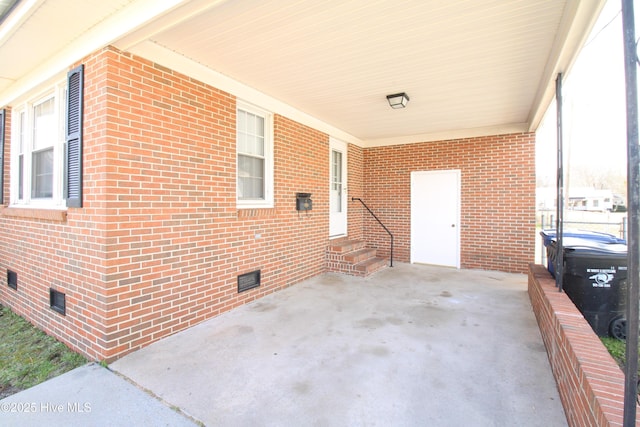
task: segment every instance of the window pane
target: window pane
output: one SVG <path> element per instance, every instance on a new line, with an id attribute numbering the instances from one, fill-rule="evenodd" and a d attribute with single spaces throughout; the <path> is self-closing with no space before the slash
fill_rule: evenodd
<path id="1" fill-rule="evenodd" d="M 248 153 L 249 151 L 248 149 L 247 138 L 246 134 L 238 131 L 237 140 L 237 151 L 240 153 Z"/>
<path id="2" fill-rule="evenodd" d="M 260 136 L 256 136 L 254 140 L 254 152 L 255 154 L 260 156 L 264 156 L 264 137 Z"/>
<path id="3" fill-rule="evenodd" d="M 238 131 L 242 133 L 246 133 L 247 126 L 246 124 L 247 118 L 247 114 L 246 112 L 242 110 L 238 110 L 237 114 L 237 118 L 238 122 L 237 127 Z"/>
<path id="4" fill-rule="evenodd" d="M 24 197 L 23 187 L 24 185 L 24 155 L 20 154 L 18 160 L 18 199 L 23 201 Z"/>
<path id="5" fill-rule="evenodd" d="M 254 149 L 253 153 L 260 156 L 264 156 L 264 118 L 259 116 L 253 115 L 253 121 Z"/>
<path id="6" fill-rule="evenodd" d="M 33 143 L 33 149 L 37 150 L 53 146 L 56 138 L 56 123 L 54 113 L 54 99 L 52 98 L 34 106 Z"/>
<path id="7" fill-rule="evenodd" d="M 257 135 L 263 138 L 264 136 L 264 118 L 256 116 L 256 135 Z"/>
<path id="8" fill-rule="evenodd" d="M 266 201 L 271 193 L 269 190 L 273 184 L 270 168 L 270 159 L 272 155 L 271 138 L 269 122 L 270 115 L 249 109 L 245 110 L 239 107 L 237 111 L 237 143 L 236 147 L 237 153 L 237 194 L 238 200 L 262 202 Z"/>
<path id="9" fill-rule="evenodd" d="M 253 135 L 247 135 L 246 138 L 247 142 L 246 144 L 247 148 L 244 153 L 262 157 L 264 156 L 264 139 L 260 137 Z"/>
<path id="10" fill-rule="evenodd" d="M 259 158 L 238 155 L 238 189 L 239 199 L 264 199 L 264 160 Z"/>
<path id="11" fill-rule="evenodd" d="M 32 158 L 32 198 L 49 198 L 53 196 L 53 148 L 33 153 Z"/>
<path id="12" fill-rule="evenodd" d="M 255 124 L 256 118 L 255 114 L 247 113 L 246 118 L 247 116 L 247 122 L 246 133 L 251 135 L 255 135 Z"/>
<path id="13" fill-rule="evenodd" d="M 342 183 L 342 153 L 337 151 L 332 151 L 332 181 L 334 186 L 334 190 L 338 190 Z"/>
<path id="14" fill-rule="evenodd" d="M 25 153 L 24 152 L 24 142 L 25 138 L 26 122 L 26 116 L 25 112 L 21 112 L 23 113 L 20 113 L 19 126 L 19 154 Z"/>
<path id="15" fill-rule="evenodd" d="M 263 117 L 240 110 L 238 110 L 237 139 L 237 149 L 239 153 L 249 154 L 257 156 L 264 156 L 264 129 L 265 125 Z"/>

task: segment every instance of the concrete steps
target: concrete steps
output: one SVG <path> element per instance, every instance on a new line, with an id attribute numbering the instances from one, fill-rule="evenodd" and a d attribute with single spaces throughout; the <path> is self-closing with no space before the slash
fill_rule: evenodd
<path id="1" fill-rule="evenodd" d="M 365 242 L 360 240 L 338 239 L 329 243 L 327 250 L 327 261 L 328 271 L 343 273 L 355 276 L 366 277 L 387 267 L 389 262 L 387 260 L 376 256 L 376 250 L 371 248 L 367 248 Z"/>

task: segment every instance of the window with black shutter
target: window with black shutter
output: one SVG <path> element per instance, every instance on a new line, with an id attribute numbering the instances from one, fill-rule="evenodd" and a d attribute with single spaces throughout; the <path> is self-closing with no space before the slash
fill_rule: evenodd
<path id="1" fill-rule="evenodd" d="M 11 106 L 11 162 L 13 166 L 10 171 L 11 196 L 10 205 L 15 206 L 32 206 L 38 209 L 54 209 L 62 211 L 65 207 L 82 207 L 82 187 L 83 67 L 79 66 L 69 72 L 66 79 L 62 75 L 60 80 L 48 87 L 25 95 Z"/>

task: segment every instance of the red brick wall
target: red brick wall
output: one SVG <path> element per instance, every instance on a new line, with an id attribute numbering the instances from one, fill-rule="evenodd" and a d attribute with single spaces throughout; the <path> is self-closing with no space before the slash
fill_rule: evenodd
<path id="1" fill-rule="evenodd" d="M 117 125 L 108 151 L 117 155 L 110 163 L 117 166 L 111 175 L 119 191 L 112 195 L 113 246 L 109 247 L 112 281 L 108 283 L 110 300 L 114 301 L 108 314 L 112 356 L 122 354 L 232 308 L 323 272 L 323 256 L 328 234 L 328 136 L 279 116 L 274 119 L 275 205 L 273 209 L 237 210 L 236 200 L 235 97 L 141 59 L 111 51 L 113 71 L 110 83 L 114 94 L 110 117 Z M 262 287 L 237 294 L 237 275 L 258 269 L 262 272 Z M 295 192 L 312 192 L 315 208 L 306 214 L 295 211 Z"/>
<path id="2" fill-rule="evenodd" d="M 325 250 L 328 236 L 329 136 L 276 114 L 274 118 L 275 208 L 242 210 L 236 208 L 235 96 L 140 58 L 107 47 L 85 59 L 84 176 L 84 207 L 61 212 L 4 208 L 0 216 L 0 301 L 90 358 L 111 360 L 237 306 L 325 271 Z M 395 231 L 399 248 L 397 259 L 408 261 L 409 171 L 443 168 L 462 168 L 463 188 L 463 267 L 518 271 L 533 254 L 533 135 L 526 134 L 369 149 L 348 145 L 348 195 L 363 198 Z M 349 236 L 369 239 L 384 252 L 387 239 L 357 202 L 349 202 Z M 261 287 L 237 294 L 237 276 L 257 269 L 262 271 Z M 48 288 L 53 287 L 67 294 L 67 316 L 63 316 L 49 309 Z M 295 210 L 295 192 L 312 193 L 313 211 L 301 213 Z M 6 287 L 5 269 L 17 271 L 20 285 L 17 292 Z M 510 242 L 502 249 L 503 239 L 488 238 L 484 230 L 494 228 Z M 10 146 L 8 142 L 4 162 L 8 201 Z M 10 113 L 6 139 L 10 142 Z"/>
<path id="3" fill-rule="evenodd" d="M 624 401 L 624 375 L 593 330 L 566 294 L 557 290 L 554 280 L 543 266 L 530 264 L 528 291 L 555 378 L 568 422 L 571 427 L 623 425 Z M 638 406 L 635 412 L 640 413 Z"/>
<path id="4" fill-rule="evenodd" d="M 105 296 L 103 287 L 104 267 L 105 228 L 104 217 L 100 215 L 99 197 L 94 186 L 90 184 L 85 186 L 86 209 L 70 209 L 66 212 L 6 207 L 10 202 L 11 130 L 11 115 L 8 110 L 7 119 L 4 165 L 5 169 L 5 204 L 0 213 L 0 235 L 3 243 L 0 247 L 0 302 L 26 318 L 33 324 L 91 358 L 100 359 L 106 350 L 104 317 L 106 312 Z M 96 113 L 94 104 L 100 100 L 96 93 L 95 80 L 101 78 L 95 71 L 86 73 L 87 91 L 87 118 Z M 66 294 L 66 317 L 49 308 L 49 287 Z M 96 163 L 93 154 L 95 143 L 89 142 L 85 147 L 85 179 L 90 178 Z M 6 270 L 12 270 L 18 274 L 18 291 L 6 287 Z M 93 134 L 102 132 L 92 128 L 84 128 L 90 142 Z"/>
<path id="5" fill-rule="evenodd" d="M 5 205 L 0 213 L 0 233 L 3 244 L 0 248 L 0 302 L 27 319 L 39 328 L 63 341 L 69 346 L 93 359 L 100 359 L 106 350 L 105 330 L 106 299 L 103 285 L 104 269 L 104 250 L 106 243 L 104 208 L 98 190 L 92 181 L 95 174 L 101 173 L 95 154 L 101 140 L 99 136 L 103 131 L 93 126 L 85 126 L 86 139 L 84 159 L 85 163 L 85 209 L 69 209 L 65 212 L 57 211 L 6 207 L 10 200 L 11 128 L 8 124 L 5 149 Z M 101 101 L 100 90 L 95 83 L 102 78 L 95 64 L 97 58 L 88 61 L 88 70 L 85 75 L 86 89 L 86 116 L 89 120 L 96 115 L 96 107 Z M 49 308 L 49 287 L 66 294 L 66 317 Z M 18 273 L 18 291 L 6 287 L 6 273 L 8 269 Z"/>
<path id="6" fill-rule="evenodd" d="M 410 259 L 410 179 L 413 171 L 461 169 L 461 267 L 525 273 L 529 262 L 533 261 L 535 240 L 535 133 L 526 133 L 371 148 L 364 150 L 364 200 L 395 236 L 394 258 L 407 263 Z M 389 237 L 371 217 L 365 216 L 364 236 L 366 240 L 382 254 L 388 257 Z"/>
<path id="7" fill-rule="evenodd" d="M 19 292 L 0 286 L 0 301 L 91 358 L 110 360 L 239 305 L 323 272 L 328 230 L 329 136 L 277 115 L 274 119 L 275 207 L 271 209 L 237 210 L 236 205 L 235 97 L 140 58 L 108 48 L 85 59 L 84 208 L 69 210 L 67 216 L 55 222 L 2 215 L 2 245 L 0 269 L 11 268 L 19 273 Z M 61 316 L 48 308 L 48 289 L 52 284 L 67 294 L 67 316 Z M 258 288 L 237 294 L 237 275 L 261 269 L 262 285 Z M 295 192 L 313 193 L 314 209 L 306 214 L 295 211 Z"/>

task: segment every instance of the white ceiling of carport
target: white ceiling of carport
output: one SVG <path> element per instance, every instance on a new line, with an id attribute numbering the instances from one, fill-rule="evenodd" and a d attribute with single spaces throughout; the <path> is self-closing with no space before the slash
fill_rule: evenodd
<path id="1" fill-rule="evenodd" d="M 3 88 L 10 88 L 51 52 L 59 51 L 106 21 L 131 20 L 123 33 L 106 42 L 137 53 L 164 51 L 187 58 L 318 119 L 366 143 L 418 140 L 535 130 L 552 95 L 556 73 L 568 69 L 605 1 L 601 0 L 277 0 L 266 1 L 246 0 L 220 1 L 188 0 L 165 0 L 166 7 L 148 0 L 110 1 L 39 0 L 40 6 L 8 37 L 0 37 L 0 100 Z M 404 90 L 412 98 L 405 110 L 391 110 L 384 96 Z M 63 10 L 82 17 L 80 27 L 53 24 Z M 147 21 L 133 22 L 133 12 L 139 13 L 145 3 L 159 10 L 150 12 Z M 49 26 L 56 30 L 47 34 L 41 29 Z"/>

